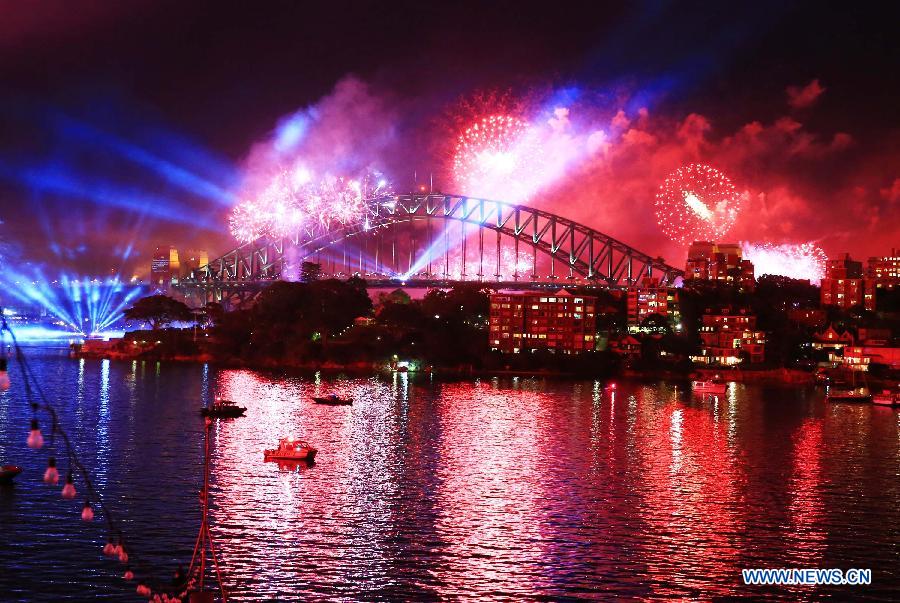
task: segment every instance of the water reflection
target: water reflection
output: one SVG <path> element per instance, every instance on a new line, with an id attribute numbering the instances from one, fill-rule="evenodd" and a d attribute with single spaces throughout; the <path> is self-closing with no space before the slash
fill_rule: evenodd
<path id="1" fill-rule="evenodd" d="M 63 418 L 76 423 L 77 446 L 97 452 L 89 462 L 127 521 L 135 544 L 165 576 L 190 554 L 199 523 L 197 503 L 202 426 L 198 408 L 216 394 L 247 407 L 246 418 L 216 421 L 212 433 L 213 531 L 235 600 L 490 600 L 660 598 L 707 600 L 741 594 L 790 600 L 847 595 L 840 589 L 759 591 L 739 585 L 740 567 L 873 567 L 877 583 L 865 593 L 886 598 L 900 585 L 900 569 L 885 561 L 900 555 L 900 427 L 895 410 L 824 404 L 816 393 L 732 384 L 724 395 L 700 397 L 669 384 L 553 382 L 519 378 L 447 383 L 400 373 L 380 378 L 354 378 L 323 373 L 295 376 L 206 366 L 44 359 L 48 391 L 64 400 L 76 399 Z M 22 430 L 29 413 L 15 388 L 0 396 L 0 453 L 27 467 L 13 491 L 0 491 L 0 560 L 0 600 L 83 600 L 85 595 L 132 601 L 134 595 L 95 553 L 103 530 L 71 520 L 78 516 L 37 480 L 46 458 L 25 449 Z M 315 465 L 264 461 L 262 451 L 290 434 L 319 448 Z M 355 399 L 350 407 L 313 405 L 311 397 L 332 392 Z"/>

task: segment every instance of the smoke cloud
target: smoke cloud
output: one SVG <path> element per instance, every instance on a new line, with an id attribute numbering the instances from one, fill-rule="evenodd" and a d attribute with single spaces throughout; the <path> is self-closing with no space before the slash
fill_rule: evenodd
<path id="1" fill-rule="evenodd" d="M 389 96 L 375 93 L 370 85 L 355 77 L 348 76 L 337 83 L 333 91 L 314 105 L 300 110 L 283 118 L 267 138 L 253 146 L 245 162 L 245 177 L 241 187 L 242 196 L 252 195 L 265 188 L 276 174 L 302 166 L 317 176 L 353 176 L 365 170 L 382 170 L 397 140 L 396 129 L 399 119 L 396 106 L 392 104 Z"/>
<path id="2" fill-rule="evenodd" d="M 818 79 L 814 79 L 810 83 L 803 87 L 791 86 L 787 88 L 787 92 L 788 104 L 795 109 L 802 109 L 810 106 L 814 104 L 825 90 L 820 84 Z"/>
<path id="3" fill-rule="evenodd" d="M 897 245 L 900 180 L 898 153 L 882 153 L 858 142 L 851 132 L 813 130 L 791 110 L 812 108 L 826 89 L 816 79 L 803 87 L 789 87 L 783 115 L 765 120 L 750 118 L 740 126 L 724 129 L 713 114 L 672 114 L 663 106 L 634 108 L 640 93 L 592 96 L 606 99 L 605 103 L 594 102 L 585 94 L 566 103 L 553 100 L 566 95 L 547 94 L 545 102 L 531 100 L 519 117 L 540 127 L 539 144 L 544 145 L 542 179 L 523 203 L 582 222 L 650 254 L 662 256 L 677 266 L 685 259 L 685 247 L 667 240 L 656 222 L 653 203 L 659 186 L 672 171 L 688 163 L 704 163 L 724 172 L 744 195 L 743 208 L 727 238 L 757 245 L 815 243 L 830 255 L 845 251 L 859 256 L 880 253 Z M 412 123 L 405 107 L 352 76 L 339 82 L 332 93 L 314 105 L 287 116 L 267 138 L 252 148 L 246 162 L 245 191 L 298 160 L 316 170 L 356 170 L 376 166 L 421 165 L 421 151 L 409 140 L 420 123 Z M 432 152 L 430 159 L 436 173 L 447 175 L 437 187 L 450 192 L 469 193 L 453 189 L 451 157 Z M 456 123 L 440 134 L 454 141 L 459 135 Z M 493 196 L 504 201 L 502 187 L 491 191 Z"/>

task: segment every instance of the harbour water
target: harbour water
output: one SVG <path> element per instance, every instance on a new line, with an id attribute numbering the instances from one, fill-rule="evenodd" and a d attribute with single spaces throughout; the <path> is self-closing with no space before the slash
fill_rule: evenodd
<path id="1" fill-rule="evenodd" d="M 246 418 L 216 421 L 212 429 L 211 522 L 228 588 L 234 601 L 366 600 L 383 601 L 461 598 L 482 600 L 650 598 L 707 599 L 730 595 L 760 595 L 782 600 L 855 599 L 888 600 L 900 598 L 900 421 L 895 409 L 824 403 L 822 390 L 731 384 L 725 396 L 692 396 L 688 383 L 562 381 L 510 378 L 451 381 L 409 374 L 370 377 L 280 374 L 188 364 L 69 359 L 62 350 L 34 348 L 27 355 L 109 506 L 115 510 L 142 571 L 164 582 L 190 557 L 199 525 L 203 422 L 198 407 L 216 393 L 247 407 Z M 0 487 L 0 601 L 135 600 L 134 584 L 122 580 L 122 567 L 99 554 L 107 533 L 101 516 L 88 525 L 78 518 L 83 500 L 66 501 L 40 480 L 52 443 L 35 452 L 24 445 L 31 416 L 17 367 L 11 362 L 12 389 L 0 396 L 0 461 L 25 468 L 12 487 Z M 872 568 L 873 585 L 865 587 L 744 587 L 740 569 L 777 567 Z M 290 467 L 264 461 L 262 451 L 287 434 L 308 440 L 320 450 L 314 466 Z M 333 392 L 354 396 L 353 407 L 315 406 L 309 396 Z"/>

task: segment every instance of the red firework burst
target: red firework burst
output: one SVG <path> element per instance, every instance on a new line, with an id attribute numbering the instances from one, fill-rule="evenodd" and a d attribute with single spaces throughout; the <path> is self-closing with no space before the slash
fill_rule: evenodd
<path id="1" fill-rule="evenodd" d="M 690 164 L 676 170 L 668 176 L 660 187 L 656 197 L 656 216 L 659 226 L 671 240 L 684 244 L 699 240 L 717 241 L 725 236 L 733 226 L 741 206 L 742 197 L 727 176 L 709 165 L 701 164 Z"/>

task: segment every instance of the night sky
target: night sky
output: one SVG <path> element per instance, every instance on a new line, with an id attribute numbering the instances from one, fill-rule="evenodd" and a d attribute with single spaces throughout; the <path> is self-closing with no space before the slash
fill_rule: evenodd
<path id="1" fill-rule="evenodd" d="M 265 144 L 283 117 L 308 107 L 325 107 L 341 82 L 354 81 L 377 106 L 391 137 L 370 149 L 401 192 L 413 186 L 413 173 L 433 173 L 442 189 L 452 113 L 462 100 L 493 89 L 524 98 L 552 98 L 557 90 L 578 91 L 571 115 L 588 127 L 613 123 L 621 134 L 602 161 L 591 158 L 529 203 L 581 221 L 648 252 L 681 263 L 684 251 L 661 235 L 652 214 L 653 194 L 666 174 L 686 162 L 701 160 L 725 170 L 750 201 L 730 238 L 774 243 L 815 241 L 830 254 L 846 251 L 862 256 L 886 253 L 899 245 L 900 207 L 900 43 L 897 39 L 898 16 L 861 3 L 839 9 L 817 3 L 538 3 L 331 2 L 315 8 L 294 2 L 0 2 L 0 234 L 9 260 L 58 263 L 85 274 L 143 266 L 156 244 L 209 248 L 214 255 L 235 246 L 225 227 L 230 195 L 239 192 L 255 147 Z M 363 123 L 355 136 L 372 137 Z"/>

